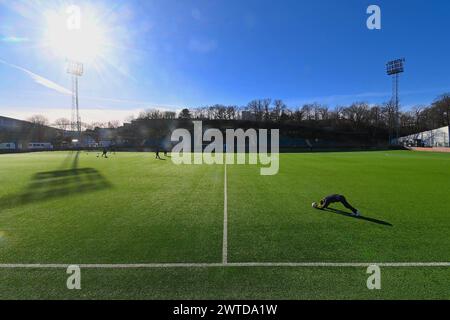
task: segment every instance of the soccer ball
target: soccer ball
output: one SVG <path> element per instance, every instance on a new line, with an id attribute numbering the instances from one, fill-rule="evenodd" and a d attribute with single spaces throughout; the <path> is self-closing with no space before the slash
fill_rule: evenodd
<path id="1" fill-rule="evenodd" d="M 313 202 L 312 205 L 313 208 L 317 208 L 317 203 L 315 202 Z"/>

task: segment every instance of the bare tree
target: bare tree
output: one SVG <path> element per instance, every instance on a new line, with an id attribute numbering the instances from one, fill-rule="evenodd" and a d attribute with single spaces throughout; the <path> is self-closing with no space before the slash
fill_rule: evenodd
<path id="1" fill-rule="evenodd" d="M 446 126 L 450 125 L 450 93 L 446 93 L 437 98 L 433 103 L 432 106 L 435 110 L 435 112 L 437 119 L 436 119 L 442 126 Z"/>
<path id="2" fill-rule="evenodd" d="M 257 121 L 263 120 L 262 119 L 262 111 L 260 108 L 260 104 L 258 100 L 253 100 L 249 102 L 247 106 L 247 110 L 251 112 L 254 116 Z"/>
<path id="3" fill-rule="evenodd" d="M 33 115 L 27 120 L 32 123 L 36 133 L 36 136 L 39 141 L 43 141 L 46 137 L 47 136 L 48 128 L 49 121 L 45 116 L 41 115 Z"/>
<path id="4" fill-rule="evenodd" d="M 87 123 L 83 122 L 81 123 L 82 129 L 87 130 L 94 130 L 95 128 L 95 123 Z"/>
<path id="5" fill-rule="evenodd" d="M 238 111 L 238 107 L 233 105 L 234 106 L 227 106 L 226 109 L 225 114 L 226 112 L 226 119 L 231 120 L 235 120 L 237 117 Z"/>
<path id="6" fill-rule="evenodd" d="M 275 121 L 277 122 L 281 120 L 282 115 L 286 112 L 287 107 L 282 100 L 278 99 L 274 100 L 274 107 L 272 111 L 272 115 L 271 118 Z"/>
<path id="7" fill-rule="evenodd" d="M 259 109 L 263 110 L 264 115 L 263 117 L 265 121 L 269 121 L 270 119 L 270 111 L 271 99 L 265 98 L 267 99 L 264 99 L 260 100 L 261 108 Z"/>
<path id="8" fill-rule="evenodd" d="M 354 103 L 350 106 L 344 109 L 343 113 L 347 119 L 355 123 L 357 127 L 364 123 L 367 123 L 367 119 L 369 118 L 369 111 L 370 109 L 367 103 L 359 102 L 355 103 Z"/>
<path id="9" fill-rule="evenodd" d="M 336 122 L 336 123 L 340 121 L 340 120 L 344 118 L 344 116 L 343 112 L 345 108 L 346 107 L 340 106 L 336 106 L 330 113 L 330 118 Z"/>
<path id="10" fill-rule="evenodd" d="M 28 117 L 28 121 L 34 124 L 34 125 L 43 126 L 47 126 L 49 123 L 49 121 L 45 116 L 41 115 L 34 115 L 29 118 Z"/>
<path id="11" fill-rule="evenodd" d="M 269 109 L 271 101 L 271 99 L 256 99 L 248 103 L 247 107 L 248 111 L 252 112 L 254 115 L 257 121 L 268 120 L 270 119 L 270 114 Z"/>
<path id="12" fill-rule="evenodd" d="M 71 121 L 69 119 L 65 118 L 60 118 L 54 121 L 56 122 L 54 123 L 55 127 L 56 127 L 61 130 L 67 131 L 71 126 Z"/>
<path id="13" fill-rule="evenodd" d="M 176 118 L 176 112 L 170 111 L 166 111 L 162 113 L 162 119 L 165 119 L 172 120 Z"/>
<path id="14" fill-rule="evenodd" d="M 108 122 L 93 122 L 91 123 L 85 123 L 84 126 L 87 129 L 94 130 L 96 128 L 100 128 L 102 129 L 109 128 L 110 123 Z"/>
<path id="15" fill-rule="evenodd" d="M 113 121 L 110 121 L 107 123 L 107 127 L 110 128 L 114 129 L 119 128 L 121 124 L 120 121 L 116 120 L 111 120 Z"/>
<path id="16" fill-rule="evenodd" d="M 182 110 L 181 111 L 178 117 L 180 118 L 178 119 L 181 119 L 186 120 L 191 119 L 191 113 L 189 109 L 186 108 Z"/>
<path id="17" fill-rule="evenodd" d="M 306 104 L 302 106 L 302 113 L 304 114 L 305 120 L 313 120 L 314 118 L 314 111 L 313 113 L 314 106 L 311 104 Z"/>
<path id="18" fill-rule="evenodd" d="M 306 119 L 306 113 L 304 109 L 299 107 L 294 113 L 293 117 L 296 122 L 300 122 Z"/>
<path id="19" fill-rule="evenodd" d="M 130 115 L 125 118 L 125 122 L 130 123 L 134 121 L 135 119 L 136 121 L 136 119 L 135 115 L 131 114 L 133 115 Z"/>
<path id="20" fill-rule="evenodd" d="M 162 115 L 163 116 L 161 111 L 157 109 L 147 109 L 139 114 L 138 119 L 142 120 L 161 119 L 162 119 Z"/>
<path id="21" fill-rule="evenodd" d="M 328 107 L 324 105 L 321 105 L 317 107 L 317 112 L 320 120 L 328 120 L 329 118 L 329 109 Z"/>

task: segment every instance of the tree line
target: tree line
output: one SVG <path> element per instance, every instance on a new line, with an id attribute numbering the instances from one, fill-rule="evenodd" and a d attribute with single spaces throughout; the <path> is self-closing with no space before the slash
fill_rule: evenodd
<path id="1" fill-rule="evenodd" d="M 136 120 L 178 119 L 187 120 L 241 120 L 295 124 L 302 124 L 320 127 L 329 127 L 355 131 L 369 127 L 392 133 L 395 128 L 397 119 L 393 103 L 389 102 L 381 104 L 369 104 L 365 102 L 356 102 L 346 106 L 338 106 L 331 108 L 324 104 L 316 103 L 310 103 L 294 108 L 287 105 L 280 99 L 254 99 L 244 106 L 217 104 L 191 108 L 185 108 L 178 112 L 172 111 L 165 111 L 158 109 L 148 109 L 142 112 L 136 117 L 132 115 L 128 118 L 127 123 Z M 400 112 L 398 116 L 401 134 L 407 134 L 429 130 L 450 125 L 450 92 L 439 96 L 429 105 L 416 106 L 409 110 Z M 70 120 L 63 118 L 57 119 L 52 125 L 43 115 L 35 115 L 27 120 L 39 126 L 51 125 L 62 130 L 70 130 L 72 125 Z M 121 124 L 120 120 L 107 122 L 83 123 L 82 127 L 86 130 L 92 130 L 96 128 L 118 128 Z"/>
<path id="2" fill-rule="evenodd" d="M 137 119 L 143 120 L 148 119 L 161 119 L 226 120 L 244 120 L 287 123 L 312 123 L 316 126 L 333 127 L 345 127 L 356 130 L 366 127 L 372 127 L 390 131 L 394 130 L 397 120 L 395 105 L 390 102 L 379 104 L 369 104 L 365 102 L 356 102 L 346 106 L 338 106 L 331 108 L 326 105 L 318 103 L 309 103 L 296 108 L 289 107 L 281 99 L 254 99 L 244 106 L 213 104 L 214 105 L 183 109 L 178 113 L 171 111 L 161 111 L 157 109 L 150 109 L 140 113 Z M 424 131 L 450 125 L 450 92 L 437 97 L 430 105 L 420 105 L 406 111 L 400 111 L 398 116 L 401 133 L 408 133 Z"/>

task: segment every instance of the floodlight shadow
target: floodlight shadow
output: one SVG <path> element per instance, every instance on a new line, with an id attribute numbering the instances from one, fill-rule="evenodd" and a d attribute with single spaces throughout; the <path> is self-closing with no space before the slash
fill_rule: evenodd
<path id="1" fill-rule="evenodd" d="M 76 168 L 70 169 L 35 173 L 30 182 L 23 192 L 12 196 L 0 198 L 0 208 L 10 208 L 35 202 L 41 202 L 49 200 L 68 196 L 88 193 L 107 189 L 113 186 L 100 172 L 93 168 Z"/>

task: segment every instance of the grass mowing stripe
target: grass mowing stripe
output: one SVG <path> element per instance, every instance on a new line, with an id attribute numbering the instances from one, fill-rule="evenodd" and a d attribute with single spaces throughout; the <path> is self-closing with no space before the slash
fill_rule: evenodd
<path id="1" fill-rule="evenodd" d="M 227 166 L 225 163 L 224 172 L 224 214 L 223 235 L 223 258 L 222 260 L 223 264 L 227 264 L 228 258 L 228 223 L 227 202 Z"/>

